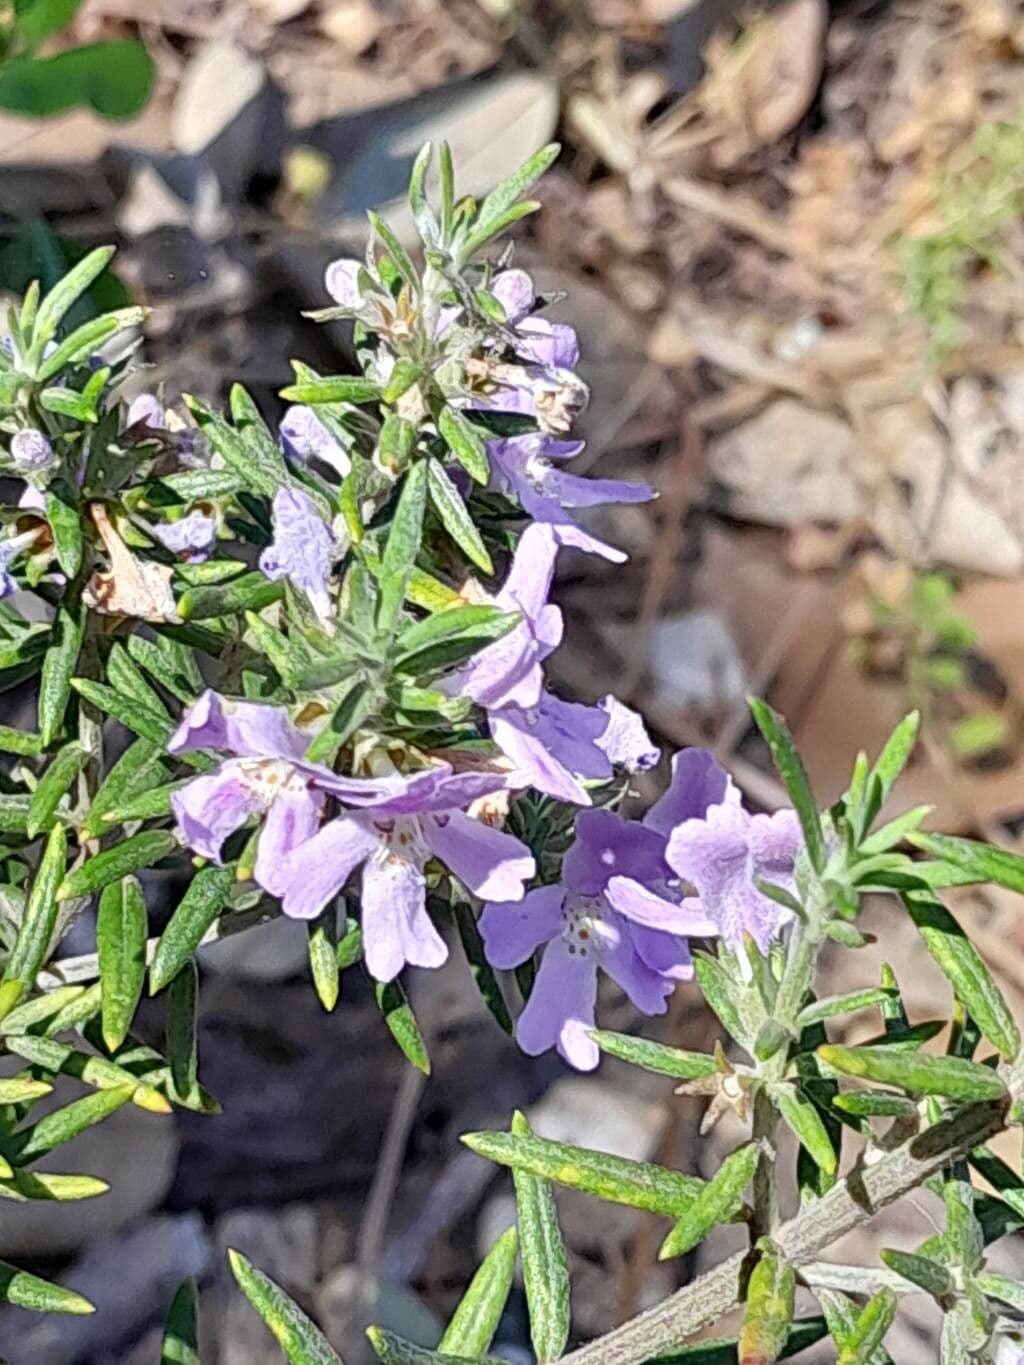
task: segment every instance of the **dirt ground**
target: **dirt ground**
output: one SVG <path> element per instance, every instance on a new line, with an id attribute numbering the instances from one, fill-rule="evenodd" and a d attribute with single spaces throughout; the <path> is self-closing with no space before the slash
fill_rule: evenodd
<path id="1" fill-rule="evenodd" d="M 839 795 L 859 747 L 872 752 L 911 705 L 924 712 L 924 744 L 896 794 L 898 805 L 934 804 L 933 825 L 1019 847 L 1024 803 L 1024 7 L 1015 0 L 805 0 L 744 8 L 724 0 L 87 0 L 62 42 L 139 34 L 157 61 L 157 89 L 140 118 L 121 126 L 79 112 L 39 124 L 0 115 L 0 287 L 16 291 L 55 243 L 118 241 L 120 278 L 152 311 L 146 330 L 147 386 L 218 400 L 240 378 L 272 418 L 294 354 L 338 368 L 346 339 L 299 317 L 321 303 L 324 262 L 360 245 L 368 207 L 405 222 L 400 197 L 412 155 L 426 137 L 451 141 L 464 190 L 480 192 L 554 136 L 564 147 L 516 253 L 545 289 L 568 291 L 555 310 L 578 326 L 593 401 L 582 422 L 588 467 L 656 483 L 657 505 L 602 510 L 593 524 L 632 554 L 627 568 L 573 559 L 559 584 L 569 644 L 553 661 L 558 687 L 587 701 L 611 690 L 646 712 L 665 746 L 712 746 L 756 806 L 783 804 L 743 699 L 756 691 L 787 715 L 822 799 Z M 510 1210 L 508 1183 L 457 1143 L 459 1132 L 504 1123 L 513 1105 L 529 1105 L 540 1132 L 700 1171 L 705 1161 L 694 1104 L 611 1063 L 583 1083 L 552 1060 L 528 1061 L 485 1018 L 463 971 L 420 984 L 420 1011 L 437 1065 L 426 1085 L 412 1079 L 358 988 L 327 1018 L 304 980 L 304 941 L 276 925 L 205 964 L 202 1062 L 224 1116 L 181 1119 L 165 1152 L 158 1143 L 96 1225 L 0 1233 L 0 1250 L 55 1268 L 80 1255 L 75 1284 L 101 1305 L 85 1328 L 0 1323 L 0 1344 L 19 1365 L 142 1365 L 159 1357 L 157 1317 L 185 1272 L 203 1276 L 206 1365 L 269 1365 L 280 1356 L 223 1271 L 223 1247 L 240 1246 L 315 1314 L 350 1365 L 366 1357 L 360 1327 L 371 1317 L 427 1343 Z M 574 1266 L 574 1331 L 589 1337 L 668 1291 L 695 1267 L 656 1264 L 656 1219 L 576 1199 L 562 1201 Z M 970 892 L 955 902 L 1019 1010 L 1024 1004 L 1024 917 L 1008 895 Z M 834 970 L 836 990 L 873 980 L 883 957 L 901 962 L 921 1019 L 934 1013 L 943 987 L 908 930 L 878 915 L 878 948 Z M 715 1027 L 694 993 L 682 989 L 660 1031 L 666 1041 L 707 1046 Z M 500 1329 L 500 1355 L 528 1351 L 524 1308 L 517 1299 Z M 929 1322 L 911 1321 L 900 1365 L 935 1359 Z M 129 1275 L 132 1307 L 114 1307 L 108 1285 Z M 609 996 L 608 1026 L 631 1027 L 629 1006 Z M 660 790 L 664 770 L 645 777 L 638 804 Z M 913 1237 L 902 1224 L 874 1238 Z"/>

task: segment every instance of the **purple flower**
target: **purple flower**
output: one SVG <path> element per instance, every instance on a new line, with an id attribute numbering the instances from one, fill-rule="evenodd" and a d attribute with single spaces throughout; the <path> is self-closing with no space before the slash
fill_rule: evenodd
<path id="1" fill-rule="evenodd" d="M 0 541 L 0 600 L 14 593 L 19 586 L 10 571 L 11 566 L 37 539 L 41 533 L 40 527 Z"/>
<path id="2" fill-rule="evenodd" d="M 180 833 L 189 847 L 203 856 L 219 862 L 224 841 L 253 815 L 265 816 L 254 873 L 257 882 L 273 894 L 279 894 L 283 857 L 316 833 L 327 794 L 355 807 L 429 797 L 452 771 L 446 764 L 406 778 L 397 775 L 378 778 L 344 777 L 302 758 L 310 739 L 295 727 L 283 707 L 228 699 L 208 690 L 188 708 L 167 747 L 170 754 L 210 748 L 231 754 L 215 772 L 198 777 L 173 794 L 172 806 Z"/>
<path id="3" fill-rule="evenodd" d="M 607 717 L 607 725 L 595 742 L 614 766 L 623 768 L 630 774 L 648 770 L 656 765 L 660 757 L 660 749 L 651 741 L 640 714 L 617 700 L 613 695 L 609 694 L 598 703 L 598 707 Z"/>
<path id="4" fill-rule="evenodd" d="M 200 562 L 208 558 L 216 543 L 218 524 L 216 517 L 196 509 L 175 521 L 158 522 L 148 527 L 149 531 L 160 544 L 172 553 L 182 557 L 189 563 Z"/>
<path id="5" fill-rule="evenodd" d="M 560 543 L 588 552 L 597 553 L 614 562 L 624 562 L 627 556 L 589 534 L 574 521 L 566 509 L 618 502 L 639 503 L 649 501 L 657 495 L 647 484 L 610 480 L 592 479 L 566 473 L 556 463 L 575 457 L 583 448 L 583 443 L 556 441 L 541 433 L 528 434 L 488 442 L 495 484 L 500 491 L 515 498 L 534 521 L 553 527 Z"/>
<path id="6" fill-rule="evenodd" d="M 359 282 L 359 273 L 364 267 L 360 260 L 353 258 L 339 258 L 327 265 L 325 276 L 325 288 L 338 306 L 357 311 L 362 302 L 362 292 Z"/>
<path id="7" fill-rule="evenodd" d="M 663 1013 L 676 980 L 692 974 L 688 945 L 678 929 L 700 936 L 714 930 L 703 915 L 676 908 L 672 918 L 655 910 L 641 919 L 617 912 L 604 893 L 610 877 L 626 872 L 638 881 L 659 884 L 671 875 L 663 859 L 663 840 L 655 833 L 606 811 L 585 811 L 576 818 L 576 839 L 563 861 L 561 884 L 533 889 L 515 906 L 487 904 L 479 922 L 488 960 L 497 968 L 510 968 L 525 962 L 542 945 L 545 950 L 531 995 L 517 1023 L 516 1038 L 524 1051 L 535 1056 L 553 1047 L 574 1067 L 591 1070 L 598 1062 L 598 1050 L 588 1033 L 594 1027 L 598 966 L 610 975 L 640 1011 L 649 1015 Z"/>
<path id="8" fill-rule="evenodd" d="M 316 458 L 333 468 L 340 478 L 346 477 L 351 468 L 351 459 L 348 453 L 311 408 L 303 405 L 293 405 L 287 409 L 280 423 L 280 438 L 286 453 L 303 462 Z"/>
<path id="9" fill-rule="evenodd" d="M 613 776 L 612 764 L 603 746 L 603 736 L 608 727 L 608 717 L 600 708 L 565 702 L 544 689 L 537 704 L 531 707 L 509 706 L 488 710 L 488 721 L 492 738 L 514 767 L 509 782 L 512 787 L 530 786 L 557 799 L 589 806 L 592 800 L 579 779 L 606 780 Z"/>
<path id="10" fill-rule="evenodd" d="M 44 473 L 52 467 L 56 460 L 56 456 L 50 441 L 42 431 L 34 428 L 25 428 L 14 434 L 10 442 L 10 455 L 15 468 L 19 473 L 29 475 Z"/>
<path id="11" fill-rule="evenodd" d="M 750 814 L 736 801 L 710 806 L 703 818 L 687 819 L 669 835 L 665 858 L 676 874 L 694 887 L 703 911 L 717 926 L 724 943 L 735 952 L 745 976 L 750 970 L 743 936 L 748 933 L 762 953 L 766 952 L 782 927 L 792 918 L 792 913 L 763 894 L 754 883 L 757 878 L 795 892 L 794 864 L 803 842 L 798 818 L 791 808 L 770 814 Z"/>
<path id="12" fill-rule="evenodd" d="M 493 774 L 447 772 L 430 789 L 412 790 L 370 809 L 349 812 L 331 821 L 282 861 L 276 887 L 286 915 L 306 919 L 314 917 L 340 892 L 352 871 L 362 864 L 361 893 L 362 924 L 367 968 L 376 979 L 390 982 L 406 964 L 433 968 L 445 961 L 448 952 L 427 911 L 425 866 L 434 857 L 473 893 L 499 903 L 522 899 L 525 882 L 535 874 L 534 858 L 518 839 L 468 815 L 464 807 L 504 786 L 504 778 Z"/>
<path id="13" fill-rule="evenodd" d="M 489 710 L 510 705 L 536 707 L 543 689 L 542 661 L 560 644 L 563 632 L 562 611 L 548 602 L 559 545 L 549 526 L 528 526 L 519 540 L 505 584 L 494 598 L 494 604 L 507 611 L 521 613 L 522 621 L 502 638 L 478 652 L 446 681 L 445 689 L 451 695 L 465 696 Z"/>
<path id="14" fill-rule="evenodd" d="M 516 353 L 538 365 L 570 371 L 579 363 L 579 339 L 574 329 L 567 324 L 553 323 L 532 313 L 538 302 L 531 277 L 524 270 L 511 269 L 500 272 L 492 281 L 490 291 L 500 302 L 505 313 L 507 323 L 517 336 Z"/>
<path id="15" fill-rule="evenodd" d="M 130 402 L 125 419 L 125 424 L 128 428 L 138 425 L 143 425 L 152 430 L 165 430 L 167 426 L 166 410 L 159 400 L 152 394 L 144 393 L 137 396 Z"/>
<path id="16" fill-rule="evenodd" d="M 318 617 L 323 621 L 330 620 L 332 603 L 328 587 L 337 548 L 336 540 L 330 528 L 322 519 L 310 497 L 300 489 L 282 487 L 274 496 L 272 507 L 274 540 L 263 552 L 259 561 L 262 572 L 273 581 L 287 576 L 295 586 L 305 592 Z"/>

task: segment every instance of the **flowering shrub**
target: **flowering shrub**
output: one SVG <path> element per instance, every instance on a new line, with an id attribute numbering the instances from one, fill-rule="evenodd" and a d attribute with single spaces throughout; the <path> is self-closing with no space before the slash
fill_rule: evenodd
<path id="1" fill-rule="evenodd" d="M 88 1176 L 34 1173 L 33 1162 L 123 1105 L 213 1111 L 196 1060 L 197 947 L 280 914 L 308 921 L 311 976 L 325 1009 L 336 1007 L 340 974 L 362 961 L 387 1024 L 414 1066 L 430 1066 L 401 978 L 405 966 L 438 967 L 457 937 L 495 1020 L 531 1055 L 553 1049 L 584 1071 L 606 1052 L 709 1098 L 704 1130 L 728 1109 L 750 1121 L 751 1134 L 708 1180 L 535 1137 L 518 1114 L 508 1132 L 467 1135 L 470 1147 L 514 1171 L 524 1280 L 538 1360 L 626 1365 L 654 1358 L 767 1365 L 829 1334 L 844 1365 L 888 1361 L 882 1343 L 903 1292 L 928 1292 L 943 1308 L 942 1361 L 1024 1360 L 1014 1341 L 1024 1287 L 986 1269 L 985 1245 L 1024 1223 L 1024 1181 L 984 1145 L 1024 1117 L 1021 1031 L 975 948 L 941 901 L 942 887 L 974 881 L 1024 889 L 1024 859 L 977 843 L 922 833 L 923 808 L 877 823 L 916 740 L 916 716 L 903 721 L 873 764 L 862 754 L 843 797 L 821 811 L 783 721 L 758 700 L 751 707 L 793 808 L 753 814 L 713 755 L 693 748 L 673 757 L 668 788 L 639 821 L 616 813 L 634 775 L 659 759 L 640 717 L 613 697 L 585 707 L 551 693 L 543 670 L 565 627 L 549 592 L 563 548 L 623 559 L 575 519 L 575 508 L 652 498 L 649 487 L 574 475 L 573 420 L 587 401 L 573 329 L 547 320 L 532 281 L 494 241 L 537 204 L 522 198 L 556 155 L 549 147 L 479 203 L 455 198 L 449 152 L 441 148 L 437 207 L 425 195 L 430 148 L 415 163 L 409 194 L 424 253 L 421 267 L 376 216 L 365 259 L 333 262 L 322 319 L 352 318 L 360 373 L 325 377 L 298 362 L 277 436 L 238 385 L 225 416 L 188 397 L 179 413 L 149 394 L 126 404 L 118 394 L 135 355 L 122 336 L 144 313 L 130 307 L 64 331 L 61 322 L 112 254 L 93 251 L 45 299 L 30 288 L 0 350 L 0 681 L 6 690 L 34 682 L 37 727 L 0 726 L 4 766 L 0 799 L 0 1041 L 22 1069 L 0 1081 L 0 1194 L 14 1200 L 92 1198 L 104 1187 Z M 552 1181 L 668 1217 L 661 1257 L 686 1255 L 720 1222 L 746 1223 L 750 1246 L 604 1338 L 569 1353 L 569 1281 L 551 1193 Z M 944 1025 L 910 1023 L 893 970 L 844 996 L 820 998 L 816 967 L 823 946 L 862 947 L 857 911 L 866 893 L 885 895 L 912 920 L 953 990 L 944 1052 L 922 1050 Z M 434 1354 L 373 1330 L 384 1365 L 486 1356 L 515 1270 L 516 1232 L 499 1238 Z M 615 980 L 642 1016 L 661 1015 L 678 983 L 696 980 L 724 1037 L 709 1056 L 596 1027 L 599 972 Z M 884 1265 L 831 1266 L 821 1254 L 873 1211 L 923 1185 L 943 1198 L 946 1227 L 913 1253 L 883 1252 Z M 338 1361 L 316 1328 L 243 1256 L 232 1257 L 237 1278 L 295 1365 Z M 0 1287 L 8 1301 L 51 1313 L 89 1310 L 76 1293 L 6 1267 Z M 160 934 L 150 938 L 143 874 L 153 867 L 187 873 L 187 888 Z M 145 986 L 166 1000 L 166 1054 L 136 1039 L 132 1019 Z M 186 1286 L 171 1308 L 168 1359 L 194 1360 L 195 1297 Z M 879 1016 L 878 1038 L 858 1048 L 829 1043 L 829 1020 L 870 1010 Z M 775 1185 L 782 1130 L 795 1138 L 799 1205 L 782 1212 Z M 95 903 L 98 952 L 79 959 L 57 954 L 70 925 Z M 739 1341 L 684 1343 L 742 1304 Z M 32 1106 L 67 1076 L 86 1092 L 38 1120 Z M 797 1284 L 810 1288 L 823 1314 L 794 1319 Z"/>

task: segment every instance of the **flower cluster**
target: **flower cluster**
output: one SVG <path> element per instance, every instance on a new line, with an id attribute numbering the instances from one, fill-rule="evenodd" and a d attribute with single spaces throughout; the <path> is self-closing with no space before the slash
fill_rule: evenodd
<path id="1" fill-rule="evenodd" d="M 741 807 L 738 790 L 710 754 L 693 749 L 675 757 L 669 789 L 641 821 L 627 821 L 607 807 L 625 792 L 624 778 L 654 766 L 660 758 L 638 715 L 612 696 L 588 706 L 561 698 L 547 686 L 544 663 L 562 641 L 565 621 L 551 597 L 559 553 L 566 547 L 620 561 L 625 557 L 577 523 L 571 510 L 612 502 L 642 502 L 655 496 L 647 485 L 581 477 L 564 469 L 584 445 L 564 439 L 586 399 L 575 331 L 540 315 L 541 300 L 525 271 L 507 267 L 486 282 L 486 315 L 478 320 L 461 305 L 395 294 L 370 261 L 339 260 L 327 268 L 326 285 L 340 315 L 352 317 L 364 331 L 367 381 L 386 386 L 412 355 L 427 356 L 434 376 L 444 376 L 451 413 L 513 416 L 527 427 L 483 440 L 491 493 L 500 495 L 521 526 L 503 581 L 493 590 L 469 576 L 457 586 L 460 603 L 500 611 L 512 627 L 436 677 L 437 692 L 467 714 L 471 728 L 455 752 L 406 751 L 397 765 L 380 730 L 363 734 L 358 773 L 344 778 L 306 756 L 328 718 L 322 711 L 298 728 L 288 707 L 235 702 L 207 692 L 186 714 L 170 745 L 172 752 L 209 748 L 229 755 L 215 773 L 196 778 L 173 797 L 178 829 L 195 852 L 218 860 L 227 837 L 252 817 L 263 822 L 252 875 L 290 917 L 313 919 L 333 903 L 358 868 L 366 966 L 379 981 L 389 982 L 407 965 L 436 967 L 448 949 L 427 909 L 430 882 L 443 874 L 485 903 L 479 925 L 488 959 L 495 969 L 517 967 L 544 949 L 537 979 L 517 1025 L 518 1042 L 530 1054 L 554 1047 L 576 1067 L 593 1068 L 597 968 L 602 967 L 643 1014 L 661 1014 L 676 983 L 692 976 L 691 938 L 720 938 L 748 976 L 747 943 L 764 952 L 789 916 L 757 886 L 761 879 L 791 891 L 802 836 L 793 811 L 751 816 Z M 343 565 L 353 546 L 347 527 L 306 485 L 279 488 L 272 500 L 272 541 L 258 558 L 261 573 L 300 592 L 327 635 L 344 628 Z M 285 460 L 306 475 L 318 467 L 346 485 L 358 460 L 359 436 L 323 407 L 300 402 L 287 409 L 277 438 Z M 581 809 L 558 882 L 537 884 L 538 863 L 528 846 L 500 825 L 510 804 L 528 793 Z M 444 428 L 423 376 L 402 389 L 397 406 L 435 438 Z M 453 451 L 439 462 L 455 487 L 467 482 Z M 377 444 L 376 473 L 395 479 Z"/>

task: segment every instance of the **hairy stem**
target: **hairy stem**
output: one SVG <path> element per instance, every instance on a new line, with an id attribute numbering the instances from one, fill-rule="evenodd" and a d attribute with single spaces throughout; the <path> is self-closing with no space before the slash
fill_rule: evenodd
<path id="1" fill-rule="evenodd" d="M 927 1178 L 1005 1128 L 1007 1101 L 971 1104 L 913 1138 L 871 1166 L 858 1167 L 828 1193 L 776 1231 L 774 1238 L 785 1256 L 797 1267 L 816 1258 L 825 1248 L 901 1196 L 921 1185 Z M 563 1358 L 561 1365 L 636 1365 L 676 1349 L 690 1336 L 741 1303 L 749 1253 L 737 1253 L 719 1266 L 629 1322 Z"/>

